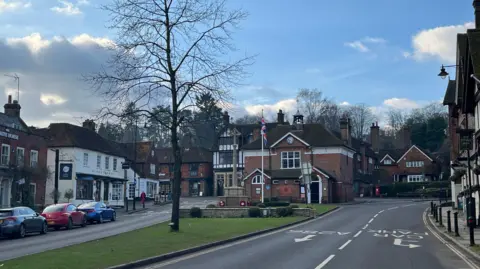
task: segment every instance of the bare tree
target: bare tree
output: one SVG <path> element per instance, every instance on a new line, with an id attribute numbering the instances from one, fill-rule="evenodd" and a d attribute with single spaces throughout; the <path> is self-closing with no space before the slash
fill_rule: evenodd
<path id="1" fill-rule="evenodd" d="M 305 89 L 300 89 L 297 95 L 297 101 L 299 108 L 304 114 L 304 119 L 305 123 L 319 123 L 321 115 L 323 114 L 327 104 L 328 100 L 323 97 L 322 91 L 315 89 L 307 89 L 303 88 Z"/>
<path id="2" fill-rule="evenodd" d="M 249 114 L 235 120 L 235 124 L 259 124 L 259 123 L 261 120 L 261 116 L 253 115 L 251 115 Z"/>
<path id="3" fill-rule="evenodd" d="M 337 131 L 340 129 L 340 125 L 339 125 L 342 114 L 344 109 L 343 109 L 335 103 L 331 101 L 328 101 L 325 105 L 323 113 L 321 116 L 321 123 L 327 128 L 332 131 Z"/>
<path id="4" fill-rule="evenodd" d="M 359 139 L 364 139 L 369 132 L 370 127 L 371 123 L 375 121 L 376 119 L 375 115 L 372 112 L 369 107 L 364 104 L 358 104 L 348 107 L 347 114 L 350 118 L 352 122 L 352 136 L 353 136 Z"/>
<path id="5" fill-rule="evenodd" d="M 122 115 L 118 108 L 124 107 L 127 102 L 135 103 L 135 111 L 129 112 L 143 118 L 152 119 L 170 130 L 171 144 L 174 158 L 173 201 L 173 206 L 170 224 L 172 231 L 179 231 L 179 209 L 182 155 L 179 139 L 180 128 L 187 122 L 182 113 L 195 105 L 195 97 L 207 93 L 217 100 L 226 100 L 230 98 L 228 89 L 238 85 L 245 74 L 244 67 L 252 63 L 253 57 L 243 57 L 238 60 L 228 61 L 225 56 L 235 49 L 232 43 L 232 31 L 247 15 L 243 10 L 228 10 L 225 1 L 217 0 L 198 1 L 198 0 L 115 0 L 103 7 L 111 16 L 111 28 L 118 34 L 113 47 L 115 55 L 109 63 L 109 67 L 98 73 L 87 77 L 98 94 L 105 98 L 106 104 L 99 114 L 126 117 L 132 115 Z M 159 106 L 166 108 L 161 111 L 152 109 Z M 168 121 L 158 115 L 167 114 Z"/>
<path id="6" fill-rule="evenodd" d="M 391 132 L 393 134 L 399 131 L 406 123 L 406 121 L 408 117 L 408 113 L 402 110 L 393 108 L 387 111 L 387 123 Z"/>

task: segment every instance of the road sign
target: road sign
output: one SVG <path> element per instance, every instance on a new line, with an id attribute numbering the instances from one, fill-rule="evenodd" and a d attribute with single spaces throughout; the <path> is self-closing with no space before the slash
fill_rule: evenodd
<path id="1" fill-rule="evenodd" d="M 298 242 L 303 242 L 313 240 L 311 239 L 317 235 L 306 235 L 305 237 L 301 238 L 296 238 L 293 240 L 297 243 Z"/>
<path id="2" fill-rule="evenodd" d="M 411 244 L 409 243 L 414 243 L 419 241 L 412 240 L 408 240 L 396 239 L 394 241 L 394 245 L 406 247 L 411 248 L 409 249 L 413 248 L 422 247 L 419 245 Z M 407 242 L 407 244 L 402 244 L 403 242 Z"/>

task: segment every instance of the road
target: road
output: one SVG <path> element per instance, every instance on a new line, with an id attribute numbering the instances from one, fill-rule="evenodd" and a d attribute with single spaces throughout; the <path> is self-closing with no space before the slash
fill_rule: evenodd
<path id="1" fill-rule="evenodd" d="M 48 234 L 44 235 L 29 235 L 25 238 L 21 239 L 0 239 L 0 261 L 11 259 L 18 257 L 50 250 L 94 240 L 142 228 L 166 221 L 170 220 L 171 210 L 171 205 L 165 205 L 163 206 L 154 206 L 144 211 L 129 215 L 124 213 L 122 209 L 117 209 L 117 221 L 90 225 L 84 228 L 79 227 L 71 230 L 63 230 L 58 231 L 50 230 Z M 181 200 L 181 208 L 189 208 L 194 206 L 203 207 L 210 203 L 216 203 L 211 199 L 205 199 L 201 198 L 186 198 Z"/>
<path id="2" fill-rule="evenodd" d="M 364 204 L 345 206 L 335 212 L 318 219 L 280 231 L 212 249 L 153 265 L 143 268 L 154 269 L 163 268 L 167 269 L 180 268 L 184 269 L 259 268 L 338 269 L 354 268 L 359 269 L 451 269 L 475 268 L 462 259 L 443 244 L 424 226 L 423 215 L 425 210 L 428 206 L 428 202 L 396 201 L 383 201 L 376 200 Z"/>

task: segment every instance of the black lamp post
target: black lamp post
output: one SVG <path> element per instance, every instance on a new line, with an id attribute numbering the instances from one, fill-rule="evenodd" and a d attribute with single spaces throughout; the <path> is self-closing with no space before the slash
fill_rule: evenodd
<path id="1" fill-rule="evenodd" d="M 445 68 L 448 67 L 456 67 L 460 65 L 448 65 L 446 66 L 442 65 L 440 71 L 441 72 L 437 75 L 443 79 L 445 79 L 449 74 L 450 73 L 446 72 Z"/>

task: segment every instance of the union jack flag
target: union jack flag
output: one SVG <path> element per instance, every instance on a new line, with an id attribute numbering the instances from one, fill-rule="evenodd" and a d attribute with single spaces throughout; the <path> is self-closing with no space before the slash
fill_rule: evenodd
<path id="1" fill-rule="evenodd" d="M 261 133 L 263 140 L 265 146 L 267 146 L 267 130 L 265 121 L 263 117 L 262 116 L 261 123 Z"/>

